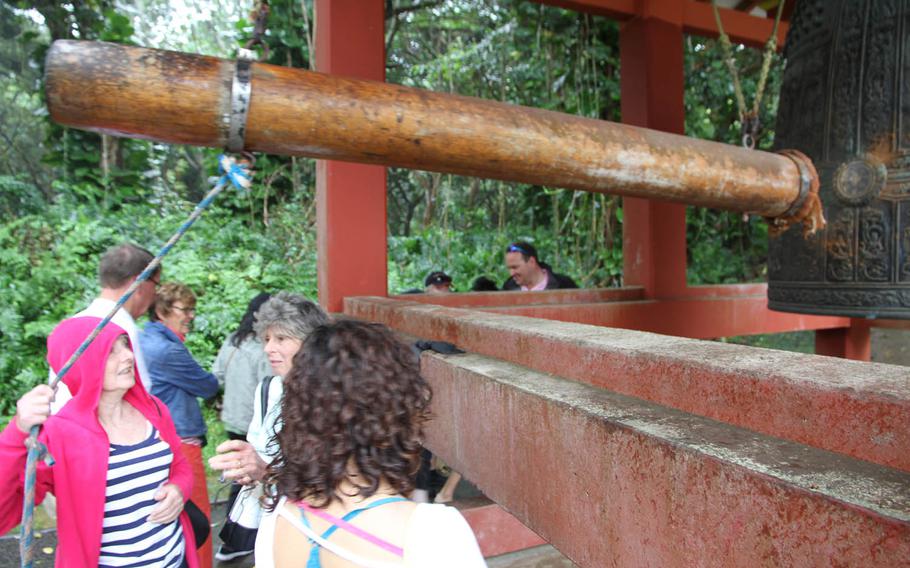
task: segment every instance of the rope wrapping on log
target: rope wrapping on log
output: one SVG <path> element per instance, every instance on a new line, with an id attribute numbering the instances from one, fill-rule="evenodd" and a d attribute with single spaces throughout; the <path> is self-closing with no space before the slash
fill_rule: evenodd
<path id="1" fill-rule="evenodd" d="M 819 194 L 820 182 L 818 174 L 810 158 L 800 151 L 792 149 L 788 149 L 777 152 L 793 160 L 799 170 L 802 183 L 799 196 L 793 203 L 788 211 L 780 216 L 772 218 L 766 217 L 769 228 L 769 236 L 778 237 L 795 224 L 803 224 L 803 237 L 808 238 L 826 226 L 823 207 Z"/>

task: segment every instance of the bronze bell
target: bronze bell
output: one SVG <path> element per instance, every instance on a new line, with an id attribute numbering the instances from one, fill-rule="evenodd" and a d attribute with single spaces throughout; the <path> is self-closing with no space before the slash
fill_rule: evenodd
<path id="1" fill-rule="evenodd" d="M 776 148 L 798 148 L 812 159 L 820 175 L 822 200 L 829 226 L 806 239 L 796 227 L 769 242 L 769 308 L 782 311 L 858 317 L 910 318 L 910 2 L 898 0 L 798 0 L 784 51 L 786 59 L 776 130 Z"/>

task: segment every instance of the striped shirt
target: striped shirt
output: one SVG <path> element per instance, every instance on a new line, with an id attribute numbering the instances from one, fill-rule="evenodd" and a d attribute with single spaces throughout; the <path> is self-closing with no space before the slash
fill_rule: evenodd
<path id="1" fill-rule="evenodd" d="M 181 527 L 178 520 L 165 524 L 150 523 L 146 520 L 158 502 L 154 498 L 155 492 L 168 481 L 169 469 L 174 457 L 171 448 L 160 438 L 156 429 L 149 423 L 149 436 L 143 441 L 134 445 L 119 445 L 111 444 L 107 478 L 105 509 L 99 567 L 147 567 L 151 568 L 178 567 L 183 563 L 185 544 Z"/>

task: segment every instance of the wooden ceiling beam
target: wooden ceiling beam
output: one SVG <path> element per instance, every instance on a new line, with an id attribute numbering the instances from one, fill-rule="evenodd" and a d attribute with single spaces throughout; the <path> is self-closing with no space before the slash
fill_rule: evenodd
<path id="1" fill-rule="evenodd" d="M 622 21 L 630 19 L 638 14 L 639 9 L 638 4 L 638 0 L 532 0 L 538 3 L 566 9 L 573 11 L 606 17 L 613 20 Z"/>
<path id="2" fill-rule="evenodd" d="M 720 8 L 719 11 L 724 30 L 734 43 L 740 43 L 753 47 L 763 47 L 772 33 L 774 20 L 764 17 L 753 16 L 737 10 Z M 683 26 L 686 33 L 710 37 L 718 37 L 718 31 L 712 7 L 710 2 L 699 2 L 687 0 L 685 9 Z M 781 21 L 778 30 L 777 45 L 779 49 L 783 46 L 789 27 L 789 22 Z"/>
<path id="3" fill-rule="evenodd" d="M 644 2 L 651 0 L 532 0 L 542 4 L 605 17 L 619 21 L 626 21 L 647 13 Z M 756 17 L 734 9 L 720 8 L 720 15 L 726 32 L 733 42 L 761 48 L 767 41 L 773 28 L 773 18 Z M 683 17 L 683 28 L 686 33 L 717 38 L 718 32 L 712 9 L 711 3 L 692 0 L 679 0 L 684 2 Z M 778 31 L 777 44 L 779 48 L 783 46 L 789 26 L 788 22 L 781 21 Z"/>

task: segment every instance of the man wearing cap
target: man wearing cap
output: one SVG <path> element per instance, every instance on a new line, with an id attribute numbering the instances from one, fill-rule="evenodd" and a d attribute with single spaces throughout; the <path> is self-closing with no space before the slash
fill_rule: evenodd
<path id="1" fill-rule="evenodd" d="M 530 291 L 557 289 L 578 288 L 578 286 L 571 277 L 555 273 L 549 265 L 540 261 L 535 247 L 528 243 L 519 241 L 508 245 L 505 255 L 505 262 L 511 276 L 504 282 L 502 289 L 513 291 L 517 290 Z"/>
<path id="2" fill-rule="evenodd" d="M 446 294 L 452 292 L 451 286 L 452 278 L 442 271 L 433 271 L 425 278 L 425 293 L 430 294 Z"/>

